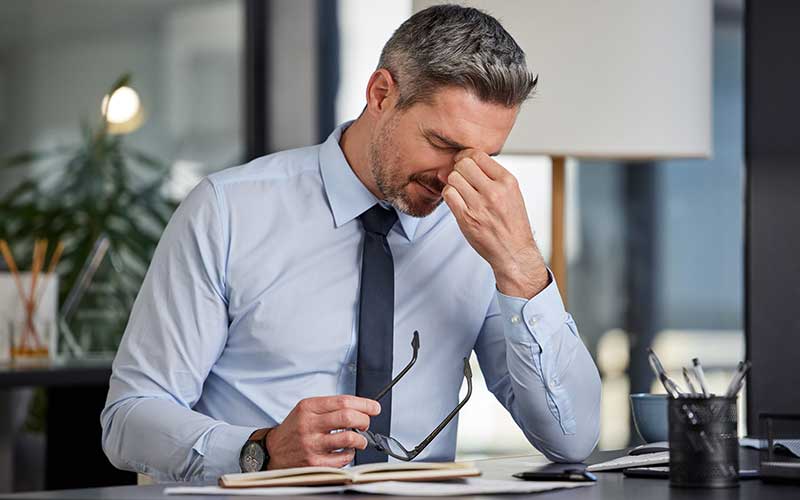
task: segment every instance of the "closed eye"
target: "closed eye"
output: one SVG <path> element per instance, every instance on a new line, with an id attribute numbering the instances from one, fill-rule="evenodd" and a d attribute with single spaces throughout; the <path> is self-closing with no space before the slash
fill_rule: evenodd
<path id="1" fill-rule="evenodd" d="M 428 139 L 429 144 L 434 148 L 441 151 L 454 152 L 460 151 L 458 150 L 460 149 L 452 146 L 450 146 L 438 145 L 429 140 Z"/>

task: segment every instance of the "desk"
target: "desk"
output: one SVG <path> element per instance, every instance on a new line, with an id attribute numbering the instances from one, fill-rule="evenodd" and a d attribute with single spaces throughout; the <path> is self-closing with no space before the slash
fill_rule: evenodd
<path id="1" fill-rule="evenodd" d="M 46 420 L 47 441 L 45 462 L 45 485 L 46 489 L 73 488 L 81 486 L 101 486 L 115 484 L 136 484 L 136 474 L 118 470 L 109 463 L 101 448 L 101 432 L 99 416 L 104 405 L 111 373 L 111 359 L 98 359 L 94 360 L 77 360 L 20 365 L 0 364 L 0 491 L 11 490 L 12 464 L 14 436 L 11 426 L 16 414 L 24 411 L 17 396 L 20 388 L 43 387 L 47 390 L 48 408 Z M 91 478 L 84 477 L 86 469 L 95 471 Z"/>
<path id="2" fill-rule="evenodd" d="M 626 478 L 620 473 L 597 473 L 599 479 L 597 484 L 584 488 L 556 491 L 532 495 L 497 495 L 498 499 L 504 500 L 514 498 L 579 500 L 633 499 L 656 500 L 701 499 L 759 499 L 782 500 L 796 499 L 800 497 L 800 486 L 764 484 L 759 480 L 742 481 L 739 489 L 693 490 L 670 488 L 667 479 L 640 479 Z M 215 496 L 167 496 L 162 493 L 167 484 L 142 486 L 125 486 L 15 494 L 6 496 L 0 495 L 0 500 L 18 500 L 31 499 L 54 500 L 78 499 L 97 500 L 148 500 L 152 499 L 189 500 L 210 500 L 222 498 L 241 500 L 256 498 L 275 498 L 279 497 Z M 483 473 L 483 477 L 491 479 L 510 479 L 510 474 L 546 461 L 540 455 L 484 460 L 475 462 Z M 378 496 L 349 493 L 345 496 L 339 494 L 296 497 L 317 500 L 339 500 L 360 497 L 376 500 Z M 587 462 L 594 463 L 617 457 L 625 452 L 595 452 Z M 757 456 L 750 450 L 742 450 L 745 457 L 749 462 Z M 488 498 L 484 495 L 469 498 Z M 395 497 L 410 499 L 415 497 Z"/>

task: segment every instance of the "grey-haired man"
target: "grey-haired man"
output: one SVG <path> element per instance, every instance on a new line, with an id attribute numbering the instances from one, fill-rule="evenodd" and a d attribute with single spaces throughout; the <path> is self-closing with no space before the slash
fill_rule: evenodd
<path id="1" fill-rule="evenodd" d="M 107 404 L 102 415 L 104 450 L 115 465 L 165 479 L 212 478 L 228 472 L 309 465 L 339 466 L 388 459 L 357 431 L 371 430 L 413 447 L 455 407 L 464 374 L 462 360 L 475 351 L 488 386 L 536 448 L 555 461 L 581 461 L 593 450 L 599 435 L 600 379 L 535 243 L 517 181 L 494 157 L 502 148 L 520 108 L 537 84 L 521 49 L 494 18 L 474 9 L 450 5 L 422 10 L 401 25 L 384 47 L 378 67 L 366 84 L 366 107 L 356 120 L 338 127 L 322 145 L 273 154 L 209 176 L 185 199 L 165 231 L 133 311 L 115 363 Z M 452 460 L 455 454 L 456 426 L 451 423 L 419 456 L 421 460 Z M 420 347 L 417 363 L 380 403 L 370 398 L 407 363 L 413 331 L 419 331 Z"/>

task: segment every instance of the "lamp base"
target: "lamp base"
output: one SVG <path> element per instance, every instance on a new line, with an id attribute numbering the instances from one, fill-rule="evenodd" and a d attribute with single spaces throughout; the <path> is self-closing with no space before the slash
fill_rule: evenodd
<path id="1" fill-rule="evenodd" d="M 550 267 L 555 277 L 565 308 L 567 304 L 567 269 L 565 245 L 565 218 L 566 158 L 562 156 L 552 156 L 551 161 L 552 166 L 551 183 L 552 187 L 551 202 L 551 214 L 552 244 L 550 260 Z"/>

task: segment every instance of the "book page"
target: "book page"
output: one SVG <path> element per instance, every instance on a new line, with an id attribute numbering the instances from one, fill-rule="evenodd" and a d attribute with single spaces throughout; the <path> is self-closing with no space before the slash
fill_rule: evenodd
<path id="1" fill-rule="evenodd" d="M 430 470 L 458 470 L 466 468 L 472 468 L 475 466 L 470 462 L 393 462 L 389 463 L 377 463 L 354 466 L 349 469 L 353 474 L 362 475 L 376 472 L 397 471 Z"/>
<path id="2" fill-rule="evenodd" d="M 478 476 L 481 472 L 471 463 L 435 462 L 420 462 L 416 463 L 385 463 L 367 464 L 346 469 L 327 467 L 303 467 L 259 472 L 226 474 L 220 478 L 219 485 L 228 488 L 250 488 L 262 486 L 279 486 L 341 484 L 352 482 L 367 482 L 389 480 L 439 480 L 457 477 Z"/>
<path id="3" fill-rule="evenodd" d="M 225 474 L 220 478 L 227 484 L 233 483 L 240 484 L 244 484 L 258 482 L 265 480 L 290 477 L 296 477 L 301 478 L 313 474 L 334 474 L 346 478 L 351 476 L 351 472 L 345 469 L 341 469 L 332 467 L 299 467 L 273 470 L 242 473 Z"/>
<path id="4" fill-rule="evenodd" d="M 352 482 L 356 484 L 385 481 L 439 481 L 451 479 L 478 476 L 482 473 L 476 468 L 465 468 L 456 470 L 438 469 L 372 472 L 367 474 L 356 474 Z"/>

